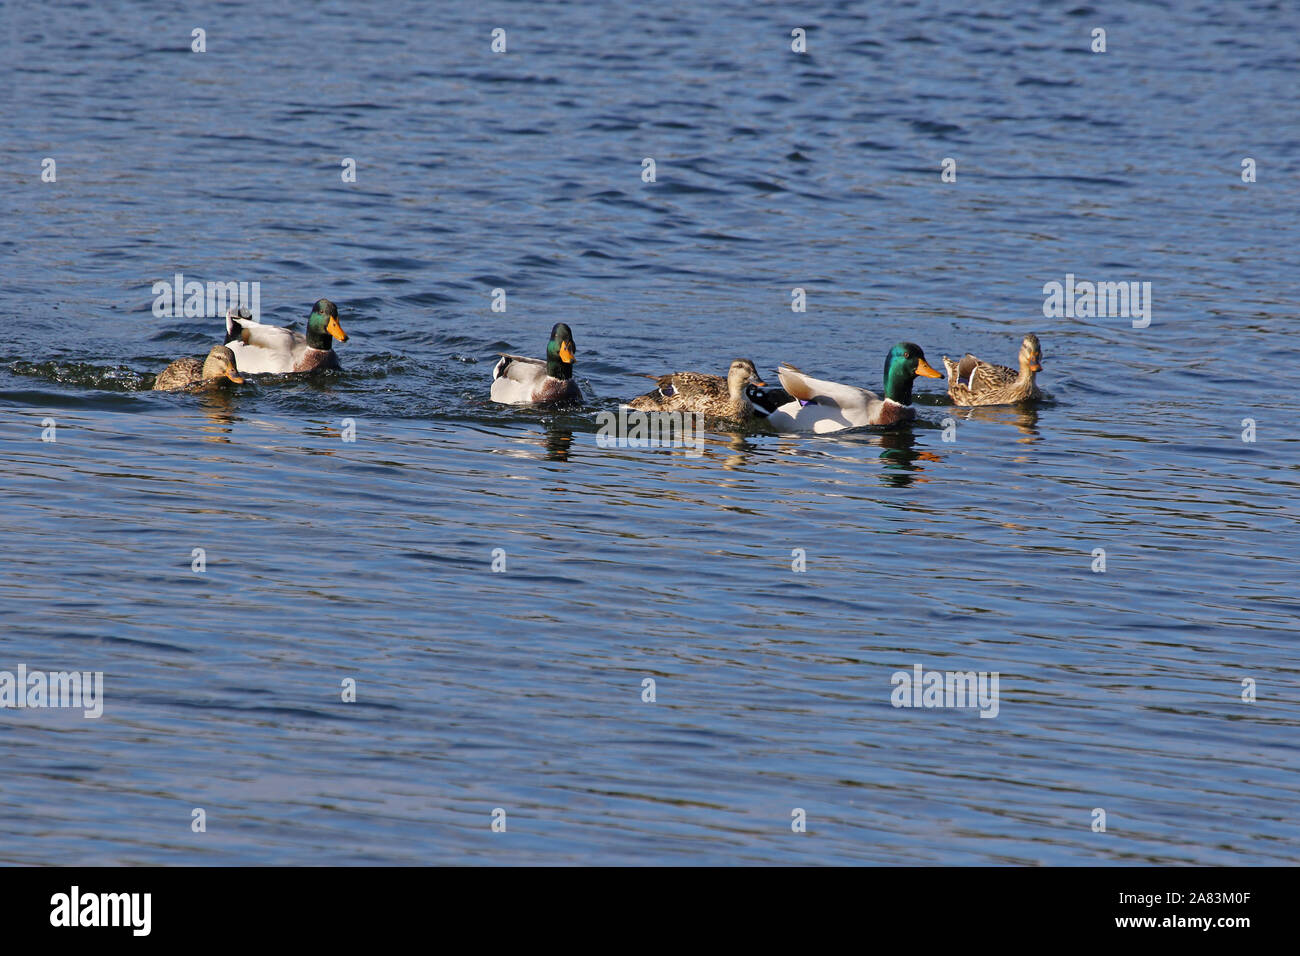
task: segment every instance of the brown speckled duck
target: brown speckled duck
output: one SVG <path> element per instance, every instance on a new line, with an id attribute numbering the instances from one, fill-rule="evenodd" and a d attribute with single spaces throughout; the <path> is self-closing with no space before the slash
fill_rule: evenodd
<path id="1" fill-rule="evenodd" d="M 953 402 L 960 406 L 1004 405 L 1041 398 L 1041 391 L 1036 387 L 1035 373 L 1042 369 L 1042 356 L 1040 343 L 1036 335 L 1031 333 L 1024 337 L 1019 353 L 1019 371 L 985 362 L 968 353 L 958 362 L 953 362 L 945 354 L 943 361 L 948 377 L 948 391 Z"/>
<path id="2" fill-rule="evenodd" d="M 731 363 L 727 377 L 695 372 L 681 372 L 655 377 L 659 389 L 634 399 L 628 403 L 630 408 L 643 411 L 676 412 L 689 412 L 722 419 L 743 420 L 753 416 L 754 408 L 747 394 L 747 385 L 764 386 L 751 359 L 736 359 Z"/>
<path id="3" fill-rule="evenodd" d="M 215 345 L 203 362 L 193 358 L 183 358 L 172 363 L 156 377 L 152 390 L 171 390 L 186 389 L 209 384 L 221 380 L 228 380 L 235 383 L 241 383 L 245 380 L 240 376 L 236 358 L 229 348 Z"/>

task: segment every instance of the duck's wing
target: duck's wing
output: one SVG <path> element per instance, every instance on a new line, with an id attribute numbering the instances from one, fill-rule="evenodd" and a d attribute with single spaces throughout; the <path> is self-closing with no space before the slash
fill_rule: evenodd
<path id="1" fill-rule="evenodd" d="M 666 411 L 674 409 L 681 405 L 685 399 L 681 391 L 674 386 L 674 374 L 660 376 L 645 375 L 656 382 L 657 389 L 631 399 L 627 404 L 630 408 L 642 411 Z"/>
<path id="2" fill-rule="evenodd" d="M 658 389 L 627 401 L 627 406 L 633 409 L 643 411 L 661 411 L 668 410 L 669 399 L 664 396 L 662 390 Z"/>
<path id="3" fill-rule="evenodd" d="M 782 387 L 798 402 L 832 405 L 842 409 L 866 408 L 870 403 L 880 401 L 876 395 L 867 390 L 853 386 L 811 378 L 789 363 L 783 363 L 777 371 Z"/>
<path id="4" fill-rule="evenodd" d="M 291 351 L 296 338 L 305 338 L 291 329 L 259 323 L 247 317 L 237 317 L 227 312 L 226 319 L 226 344 L 237 342 L 254 347 Z"/>
<path id="5" fill-rule="evenodd" d="M 503 353 L 493 370 L 493 378 L 490 394 L 493 401 L 508 404 L 527 404 L 532 402 L 534 389 L 547 377 L 546 363 L 542 360 Z"/>
<path id="6" fill-rule="evenodd" d="M 173 362 L 158 375 L 153 386 L 153 390 L 173 390 L 186 387 L 202 379 L 202 362 L 192 358 L 182 358 Z"/>
<path id="7" fill-rule="evenodd" d="M 249 373 L 286 373 L 294 371 L 299 355 L 306 350 L 306 336 L 287 328 L 262 324 L 245 317 L 236 317 L 229 313 L 226 317 L 227 330 L 225 343 L 235 355 L 239 368 Z"/>
<path id="8" fill-rule="evenodd" d="M 664 398 L 670 398 L 674 396 L 697 399 L 713 399 L 718 398 L 725 400 L 729 397 L 726 379 L 712 374 L 693 372 L 676 372 L 665 375 L 646 375 L 656 382 L 659 395 Z"/>
<path id="9" fill-rule="evenodd" d="M 546 375 L 546 362 L 543 360 L 504 353 L 501 353 L 500 359 L 493 370 L 493 379 L 506 378 L 513 381 L 522 382 L 532 382 Z"/>
<path id="10" fill-rule="evenodd" d="M 678 372 L 670 376 L 670 385 L 675 391 L 685 393 L 693 397 L 704 399 L 720 399 L 725 400 L 729 398 L 726 379 L 716 375 L 694 372 Z"/>
<path id="11" fill-rule="evenodd" d="M 974 392 L 1007 386 L 1016 381 L 1019 373 L 1007 367 L 981 361 L 974 356 L 968 353 L 963 358 L 957 369 L 958 381 L 965 383 L 970 390 Z"/>

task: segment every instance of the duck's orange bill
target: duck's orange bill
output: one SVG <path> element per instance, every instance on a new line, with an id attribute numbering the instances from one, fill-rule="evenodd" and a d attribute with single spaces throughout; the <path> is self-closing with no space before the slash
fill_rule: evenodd
<path id="1" fill-rule="evenodd" d="M 1030 365 L 1030 370 L 1036 372 L 1042 370 L 1042 366 L 1041 362 L 1035 362 Z"/>
<path id="2" fill-rule="evenodd" d="M 244 383 L 245 379 L 232 370 L 228 370 L 226 373 L 226 377 L 231 381 L 238 384 Z"/>
<path id="3" fill-rule="evenodd" d="M 347 334 L 343 330 L 336 316 L 329 316 L 326 326 L 326 331 L 337 340 L 341 342 L 346 342 L 348 338 Z"/>
<path id="4" fill-rule="evenodd" d="M 929 365 L 925 358 L 918 359 L 917 373 L 915 374 L 930 378 L 943 378 L 942 374 Z"/>
<path id="5" fill-rule="evenodd" d="M 760 387 L 766 387 L 767 383 L 763 381 L 754 381 L 753 384 Z"/>
<path id="6" fill-rule="evenodd" d="M 561 342 L 559 348 L 559 356 L 564 363 L 569 364 L 573 362 L 575 353 L 570 342 Z"/>

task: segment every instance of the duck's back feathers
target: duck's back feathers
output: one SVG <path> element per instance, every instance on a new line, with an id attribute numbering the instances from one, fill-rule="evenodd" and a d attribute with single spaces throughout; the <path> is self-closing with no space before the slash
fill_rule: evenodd
<path id="1" fill-rule="evenodd" d="M 500 358 L 493 371 L 494 380 L 502 376 L 517 380 L 524 381 L 533 375 L 545 375 L 546 364 L 544 360 L 505 353 L 500 353 Z"/>
<path id="2" fill-rule="evenodd" d="M 545 363 L 535 359 L 503 353 L 493 369 L 490 395 L 493 401 L 508 404 L 526 404 L 531 402 L 532 389 L 545 375 Z"/>
<path id="3" fill-rule="evenodd" d="M 948 379 L 948 394 L 955 404 L 963 406 L 1010 404 L 1039 397 L 1040 393 L 1037 388 L 1032 374 L 1027 371 L 1023 373 L 1008 367 L 982 361 L 972 354 L 967 353 L 957 362 L 951 361 L 945 354 L 943 361 Z"/>
<path id="4" fill-rule="evenodd" d="M 1011 368 L 982 361 L 970 353 L 966 353 L 959 362 L 953 362 L 945 355 L 943 361 L 948 378 L 950 391 L 954 387 L 977 388 L 982 386 L 989 387 L 1000 387 L 1012 384 L 1018 376 L 1018 372 Z"/>
<path id="5" fill-rule="evenodd" d="M 191 358 L 182 358 L 173 362 L 157 375 L 153 386 L 153 390 L 174 390 L 189 387 L 202 381 L 202 374 L 203 364 L 199 360 Z"/>
<path id="6" fill-rule="evenodd" d="M 694 372 L 680 372 L 659 376 L 646 376 L 656 380 L 657 390 L 630 400 L 627 405 L 635 410 L 668 412 L 675 411 L 696 411 L 702 414 L 724 414 L 738 410 L 732 408 L 726 379 L 720 376 Z"/>
<path id="7" fill-rule="evenodd" d="M 879 397 L 866 389 L 813 378 L 792 365 L 782 364 L 777 372 L 783 388 L 796 400 L 803 402 L 833 405 L 847 412 L 856 409 L 867 409 L 871 404 L 880 402 Z"/>
<path id="8" fill-rule="evenodd" d="M 679 372 L 661 376 L 648 376 L 656 381 L 659 389 L 630 401 L 628 406 L 639 411 L 681 412 L 734 421 L 746 421 L 754 414 L 754 408 L 747 394 L 748 387 L 764 385 L 751 359 L 738 358 L 731 361 L 726 377 L 696 372 Z"/>
<path id="9" fill-rule="evenodd" d="M 288 328 L 262 324 L 249 317 L 237 317 L 229 313 L 226 316 L 226 344 L 236 342 L 254 347 L 275 350 L 284 350 L 291 349 L 296 339 L 304 337 Z"/>

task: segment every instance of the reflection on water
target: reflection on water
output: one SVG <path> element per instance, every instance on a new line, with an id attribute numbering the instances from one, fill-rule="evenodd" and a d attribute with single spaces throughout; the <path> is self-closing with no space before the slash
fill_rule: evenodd
<path id="1" fill-rule="evenodd" d="M 197 391 L 199 408 L 209 423 L 201 428 L 206 434 L 205 440 L 217 442 L 229 442 L 239 401 L 232 389 L 217 383 L 203 388 Z"/>
<path id="2" fill-rule="evenodd" d="M 912 428 L 904 426 L 881 434 L 877 441 L 884 449 L 879 456 L 886 466 L 881 475 L 882 481 L 894 487 L 906 487 L 915 481 L 926 481 L 924 463 L 933 464 L 941 462 L 941 457 L 933 452 L 917 448 L 917 440 Z"/>
<path id="3" fill-rule="evenodd" d="M 738 432 L 720 433 L 725 436 L 725 440 L 718 442 L 719 446 L 725 445 L 733 454 L 718 456 L 719 465 L 728 471 L 744 469 L 752 455 L 759 446 L 750 442 L 745 434 Z"/>
<path id="4" fill-rule="evenodd" d="M 568 462 L 574 441 L 573 429 L 562 424 L 553 422 L 547 422 L 544 427 L 544 435 L 543 446 L 546 450 L 546 458 L 553 461 Z"/>
<path id="5" fill-rule="evenodd" d="M 1014 426 L 1024 437 L 1018 440 L 1024 444 L 1031 444 L 1039 440 L 1038 421 L 1038 408 L 1036 403 L 1024 403 L 1013 406 L 979 406 L 964 408 L 954 406 L 952 412 L 961 420 L 990 422 Z"/>

